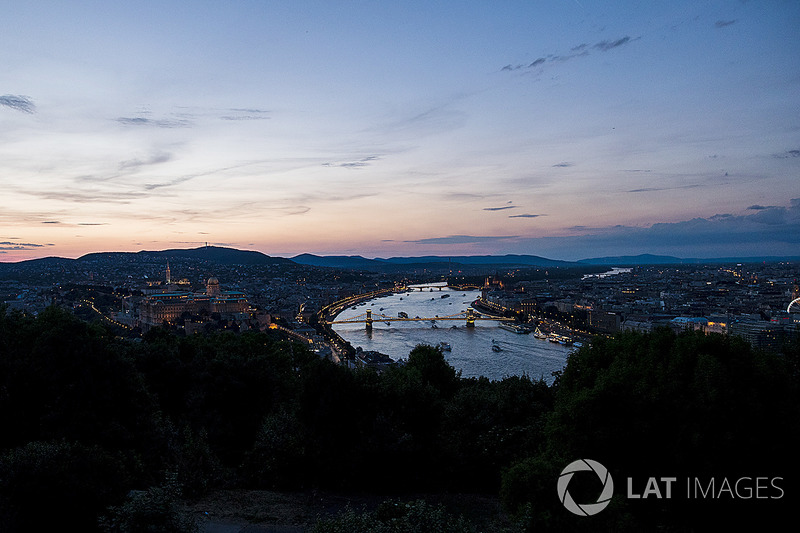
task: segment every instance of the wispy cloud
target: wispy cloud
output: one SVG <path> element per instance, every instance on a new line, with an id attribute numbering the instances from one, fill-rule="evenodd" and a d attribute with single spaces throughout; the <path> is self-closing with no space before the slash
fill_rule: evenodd
<path id="1" fill-rule="evenodd" d="M 190 122 L 202 118 L 215 120 L 238 121 L 267 120 L 270 119 L 269 110 L 252 107 L 211 108 L 191 106 L 176 106 L 175 109 L 181 110 L 173 115 Z M 149 111 L 138 114 L 149 114 Z"/>
<path id="2" fill-rule="evenodd" d="M 570 167 L 574 166 L 574 163 L 570 162 L 562 162 L 560 163 L 554 164 L 553 167 L 564 167 L 562 168 Z"/>
<path id="3" fill-rule="evenodd" d="M 613 41 L 601 41 L 595 44 L 593 48 L 604 52 L 608 51 L 623 45 L 629 43 L 631 39 L 628 35 L 624 37 Z"/>
<path id="4" fill-rule="evenodd" d="M 235 121 L 244 121 L 263 120 L 267 120 L 272 118 L 267 116 L 251 115 L 237 115 L 239 116 L 231 115 L 220 116 L 220 120 Z"/>
<path id="5" fill-rule="evenodd" d="M 132 199 L 145 198 L 147 194 L 135 191 L 104 191 L 95 189 L 73 190 L 32 190 L 18 189 L 17 192 L 42 199 L 64 201 L 82 203 L 99 202 L 118 203 L 129 203 Z M 48 221 L 44 223 L 59 223 L 56 221 Z"/>
<path id="6" fill-rule="evenodd" d="M 232 121 L 267 120 L 271 118 L 268 114 L 267 110 L 252 108 L 229 108 L 226 114 L 221 115 L 219 118 L 223 120 Z"/>
<path id="7" fill-rule="evenodd" d="M 173 158 L 172 154 L 164 152 L 156 152 L 149 157 L 144 159 L 138 158 L 123 161 L 119 163 L 119 170 L 127 170 L 169 162 Z"/>
<path id="8" fill-rule="evenodd" d="M 115 121 L 126 126 L 145 127 L 170 128 L 183 128 L 190 127 L 194 124 L 186 119 L 153 119 L 142 117 L 117 117 Z"/>
<path id="9" fill-rule="evenodd" d="M 516 214 L 514 215 L 509 215 L 508 218 L 535 218 L 543 216 L 547 216 L 543 214 Z"/>
<path id="10" fill-rule="evenodd" d="M 323 163 L 322 166 L 328 167 L 351 168 L 359 168 L 369 166 L 372 162 L 380 159 L 380 156 L 372 155 L 363 158 L 355 161 L 339 162 L 334 163 L 330 162 Z"/>
<path id="11" fill-rule="evenodd" d="M 519 206 L 509 205 L 508 206 L 496 207 L 491 207 L 483 208 L 484 211 L 498 211 L 510 209 L 517 209 L 518 207 Z"/>
<path id="12" fill-rule="evenodd" d="M 689 185 L 678 186 L 670 187 L 648 187 L 628 190 L 627 193 L 638 193 L 649 192 L 662 191 L 675 190 L 690 189 L 702 186 L 698 184 L 691 184 Z"/>
<path id="13" fill-rule="evenodd" d="M 773 154 L 773 157 L 780 159 L 786 159 L 800 157 L 800 150 L 794 149 L 792 150 L 788 150 L 781 153 Z"/>
<path id="14" fill-rule="evenodd" d="M 16 242 L 6 241 L 4 242 L 0 242 L 0 249 L 5 250 L 23 250 L 33 248 L 41 248 L 47 245 L 42 244 L 32 243 Z"/>
<path id="15" fill-rule="evenodd" d="M 469 244 L 475 244 L 513 239 L 518 238 L 518 236 L 482 236 L 460 235 L 452 235 L 445 237 L 438 237 L 404 241 L 408 243 L 427 245 Z"/>
<path id="16" fill-rule="evenodd" d="M 6 107 L 29 114 L 33 114 L 36 110 L 36 106 L 31 98 L 27 96 L 7 94 L 0 96 L 0 106 Z"/>
<path id="17" fill-rule="evenodd" d="M 553 54 L 546 56 L 541 56 L 529 63 L 509 64 L 504 66 L 499 70 L 510 72 L 521 70 L 529 70 L 544 67 L 546 63 L 563 63 L 578 58 L 589 56 L 592 49 L 601 52 L 607 52 L 632 42 L 639 39 L 639 37 L 633 38 L 629 36 L 625 36 L 614 40 L 603 40 L 593 44 L 583 43 L 579 45 L 572 47 L 568 54 Z"/>
<path id="18" fill-rule="evenodd" d="M 202 174 L 195 174 L 193 175 L 186 175 L 162 182 L 158 183 L 146 183 L 143 187 L 146 191 L 150 191 L 166 187 L 170 187 L 184 183 L 201 176 Z"/>
<path id="19" fill-rule="evenodd" d="M 733 20 L 717 20 L 714 25 L 717 28 L 723 28 L 734 24 L 738 21 L 735 19 Z"/>

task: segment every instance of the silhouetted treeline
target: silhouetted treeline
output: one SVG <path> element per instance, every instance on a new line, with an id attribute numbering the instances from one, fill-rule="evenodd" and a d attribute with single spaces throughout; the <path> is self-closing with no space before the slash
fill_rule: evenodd
<path id="1" fill-rule="evenodd" d="M 6 531 L 28 531 L 71 524 L 87 532 L 98 528 L 100 515 L 107 531 L 140 502 L 167 497 L 177 485 L 190 498 L 213 488 L 332 489 L 394 494 L 432 491 L 500 493 L 505 507 L 529 528 L 649 529 L 660 525 L 692 530 L 664 501 L 633 506 L 623 498 L 625 476 L 786 476 L 798 443 L 798 347 L 789 347 L 781 357 L 759 353 L 737 339 L 660 331 L 649 335 L 631 334 L 600 340 L 572 355 L 553 385 L 519 376 L 497 381 L 461 378 L 435 347 L 419 346 L 410 353 L 407 364 L 377 374 L 370 370 L 352 371 L 320 359 L 304 347 L 264 333 L 218 333 L 180 337 L 156 327 L 138 342 L 113 336 L 103 325 L 87 324 L 65 311 L 50 307 L 36 318 L 0 309 L 0 521 Z M 556 481 L 563 466 L 580 457 L 600 460 L 619 481 L 613 502 L 603 514 L 588 519 L 569 516 L 557 498 Z M 702 506 L 680 503 L 689 513 L 708 512 Z M 130 498 L 131 489 L 149 491 Z"/>

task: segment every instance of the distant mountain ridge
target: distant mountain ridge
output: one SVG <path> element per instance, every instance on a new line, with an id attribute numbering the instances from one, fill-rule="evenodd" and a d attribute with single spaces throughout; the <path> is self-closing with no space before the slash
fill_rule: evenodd
<path id="1" fill-rule="evenodd" d="M 481 266 L 495 266 L 554 267 L 571 267 L 580 266 L 580 263 L 548 259 L 539 256 L 525 255 L 514 255 L 510 254 L 499 256 L 435 256 L 399 257 L 367 259 L 361 256 L 320 256 L 305 253 L 291 258 L 296 263 L 313 266 L 335 268 L 371 269 L 372 268 L 384 270 L 391 266 L 400 267 L 422 266 L 428 264 L 434 264 L 441 266 L 446 263 L 456 266 L 460 265 Z"/>
<path id="2" fill-rule="evenodd" d="M 313 254 L 306 253 L 290 258 L 290 260 L 296 263 L 310 266 L 334 268 L 356 269 L 373 267 L 381 261 L 378 260 L 365 258 L 361 256 L 318 256 Z"/>
<path id="3" fill-rule="evenodd" d="M 132 262 L 167 261 L 171 258 L 179 259 L 202 260 L 229 265 L 289 265 L 296 264 L 319 267 L 386 272 L 397 271 L 434 265 L 439 270 L 449 264 L 456 268 L 460 266 L 573 268 L 584 266 L 628 266 L 643 265 L 751 263 L 786 261 L 800 262 L 800 256 L 775 256 L 703 258 L 681 258 L 672 256 L 648 254 L 600 257 L 569 261 L 555 260 L 533 255 L 508 254 L 502 255 L 394 257 L 369 259 L 359 255 L 348 256 L 342 255 L 322 256 L 306 253 L 290 258 L 276 257 L 257 251 L 214 246 L 185 249 L 171 249 L 156 251 L 144 250 L 136 252 L 95 252 L 73 259 L 52 256 L 12 263 L 0 262 L 0 269 L 6 270 L 18 266 L 35 266 L 42 268 L 64 265 L 121 260 Z"/>
<path id="4" fill-rule="evenodd" d="M 292 264 L 291 260 L 283 258 L 269 256 L 259 251 L 241 250 L 225 247 L 207 246 L 190 249 L 171 249 L 158 251 L 120 252 L 103 252 L 87 254 L 78 258 L 77 261 L 90 261 L 107 258 L 114 256 L 123 257 L 162 258 L 166 260 L 170 258 L 177 258 L 203 260 L 224 264 L 255 265 L 272 264 Z"/>
<path id="5" fill-rule="evenodd" d="M 641 254 L 633 256 L 614 256 L 584 259 L 577 261 L 582 264 L 595 265 L 620 266 L 643 265 L 692 264 L 717 264 L 740 263 L 754 263 L 787 261 L 794 262 L 800 261 L 800 256 L 762 256 L 740 257 L 700 258 L 682 258 L 671 256 L 667 256 L 648 254 Z"/>

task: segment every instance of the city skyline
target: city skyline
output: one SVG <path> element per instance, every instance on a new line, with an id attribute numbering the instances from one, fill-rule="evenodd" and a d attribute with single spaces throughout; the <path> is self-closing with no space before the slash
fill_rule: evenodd
<path id="1" fill-rule="evenodd" d="M 91 252 L 192 248 L 206 243 L 291 257 L 299 254 L 389 256 L 529 254 L 564 260 L 647 253 L 684 257 L 797 256 L 800 242 L 800 105 L 800 5 L 795 2 L 680 2 L 658 5 L 567 0 L 546 2 L 343 3 L 239 1 L 223 5 L 209 2 L 85 2 L 75 5 L 35 1 L 23 4 L 0 2 L 7 16 L 0 20 L 0 185 L 0 262 L 51 256 L 76 257 Z"/>

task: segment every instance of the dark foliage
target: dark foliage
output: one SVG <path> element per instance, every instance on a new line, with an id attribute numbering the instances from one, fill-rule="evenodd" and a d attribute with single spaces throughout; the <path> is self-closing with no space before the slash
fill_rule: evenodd
<path id="1" fill-rule="evenodd" d="M 175 483 L 186 497 L 198 496 L 212 488 L 327 489 L 391 493 L 432 491 L 497 493 L 525 527 L 603 530 L 693 530 L 687 518 L 728 512 L 737 517 L 761 506 L 706 505 L 657 501 L 634 506 L 623 497 L 626 476 L 788 476 L 786 465 L 798 444 L 798 346 L 790 345 L 778 357 L 757 352 L 738 339 L 661 331 L 602 339 L 574 353 L 554 386 L 522 376 L 496 381 L 461 378 L 434 346 L 418 346 L 405 364 L 378 374 L 370 370 L 351 371 L 321 359 L 303 347 L 256 332 L 179 336 L 157 327 L 138 341 L 118 339 L 101 325 L 89 324 L 53 307 L 36 318 L 0 311 L 0 518 L 4 531 L 25 531 L 55 524 L 96 531 L 100 515 L 107 530 L 138 522 L 186 526 L 173 507 Z M 620 483 L 609 508 L 589 521 L 568 515 L 554 490 L 562 468 L 579 457 L 599 460 Z M 382 516 L 352 517 L 346 519 L 380 521 Z M 173 473 L 169 487 L 163 484 L 167 472 Z"/>
<path id="2" fill-rule="evenodd" d="M 623 501 L 627 477 L 642 483 L 650 477 L 675 476 L 683 483 L 688 478 L 736 480 L 741 477 L 784 477 L 783 483 L 790 482 L 792 457 L 800 442 L 797 376 L 791 372 L 791 359 L 755 351 L 741 339 L 693 332 L 677 335 L 667 328 L 650 334 L 626 333 L 611 339 L 600 339 L 573 354 L 560 377 L 554 410 L 549 414 L 545 450 L 510 469 L 504 478 L 503 497 L 508 507 L 527 514 L 530 525 L 575 528 L 582 524 L 594 530 L 646 529 L 658 526 L 690 531 L 731 524 L 763 521 L 765 513 L 785 513 L 786 500 L 769 502 L 726 497 L 699 501 L 687 499 L 684 485 L 673 500 Z M 606 466 L 620 485 L 610 507 L 600 519 L 587 522 L 564 514 L 551 481 L 540 487 L 541 479 L 554 480 L 564 466 L 579 458 L 595 459 Z"/>

